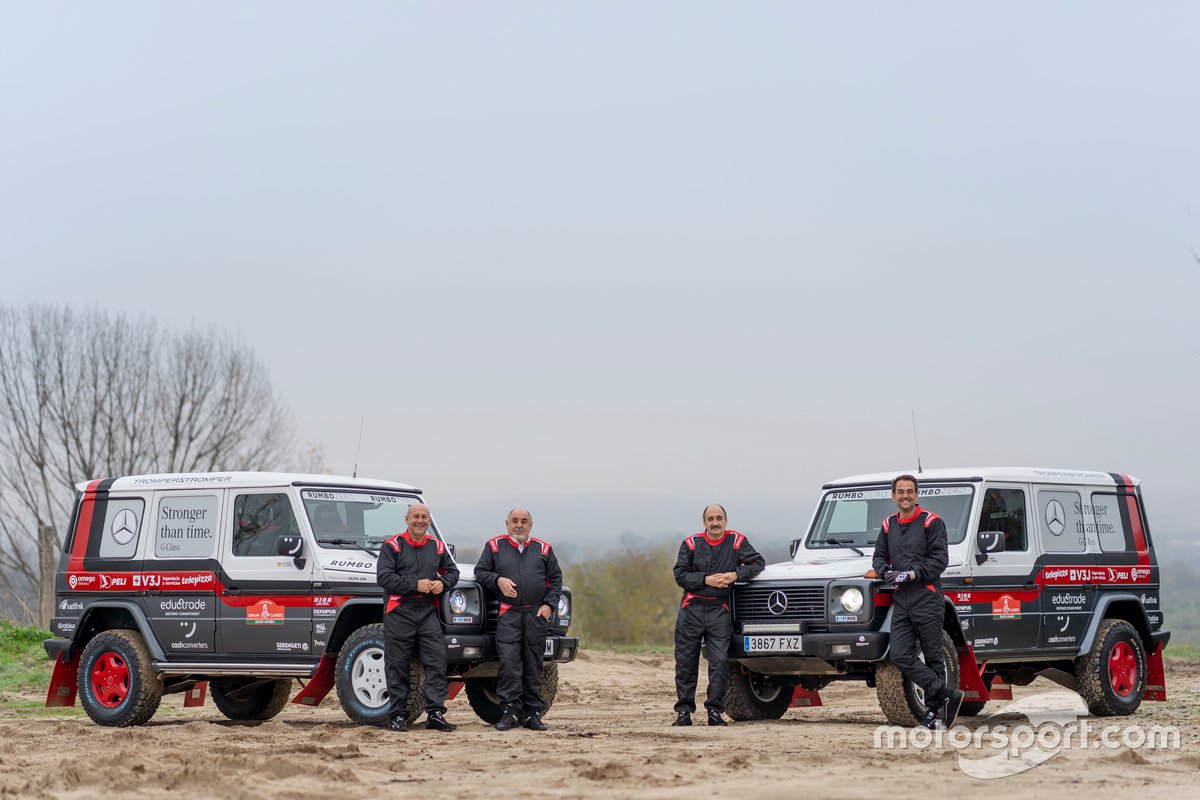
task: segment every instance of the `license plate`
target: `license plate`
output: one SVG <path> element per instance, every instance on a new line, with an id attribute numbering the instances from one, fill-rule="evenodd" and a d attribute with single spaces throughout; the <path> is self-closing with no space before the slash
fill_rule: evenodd
<path id="1" fill-rule="evenodd" d="M 744 640 L 744 651 L 748 653 L 757 652 L 802 652 L 802 637 L 798 635 L 790 636 L 757 636 L 745 635 Z"/>
<path id="2" fill-rule="evenodd" d="M 552 657 L 554 653 L 554 641 L 551 639 L 547 639 L 545 644 L 544 657 Z"/>

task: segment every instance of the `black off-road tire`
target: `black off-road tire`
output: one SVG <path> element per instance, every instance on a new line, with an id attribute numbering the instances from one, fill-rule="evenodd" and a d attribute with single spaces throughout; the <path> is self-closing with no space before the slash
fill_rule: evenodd
<path id="1" fill-rule="evenodd" d="M 1147 662 L 1145 650 L 1139 634 L 1131 624 L 1122 620 L 1106 619 L 1100 624 L 1090 651 L 1076 660 L 1075 669 L 1078 694 L 1085 700 L 1091 713 L 1097 716 L 1122 716 L 1134 713 L 1142 702 L 1146 688 Z M 1133 670 L 1133 680 L 1122 681 L 1116 676 L 1121 670 L 1115 666 L 1120 662 L 1127 664 L 1129 670 Z"/>
<path id="2" fill-rule="evenodd" d="M 291 693 L 292 679 L 264 679 L 249 677 L 229 677 L 210 680 L 209 685 L 214 704 L 228 719 L 238 721 L 265 721 L 277 716 L 287 705 Z"/>
<path id="3" fill-rule="evenodd" d="M 98 634 L 88 642 L 81 656 L 77 679 L 78 696 L 85 711 L 94 722 L 102 726 L 125 727 L 143 724 L 151 718 L 160 704 L 163 692 L 162 679 L 154 673 L 150 655 L 140 634 L 131 630 L 108 630 Z"/>
<path id="4" fill-rule="evenodd" d="M 771 681 L 765 676 L 754 673 L 746 673 L 736 663 L 729 666 L 730 676 L 724 698 L 726 712 L 734 721 L 743 721 L 777 719 L 781 718 L 791 705 L 794 687 Z"/>
<path id="5" fill-rule="evenodd" d="M 477 716 L 487 724 L 494 725 L 500 720 L 503 709 L 496 690 L 496 678 L 468 680 L 465 683 L 465 689 L 470 706 Z M 543 716 L 548 713 L 556 699 L 559 681 L 558 663 L 553 662 L 543 663 L 541 692 L 543 703 Z"/>
<path id="6" fill-rule="evenodd" d="M 335 684 L 339 703 L 349 718 L 360 725 L 382 726 L 388 722 L 389 697 L 387 692 L 384 668 L 385 637 L 382 622 L 359 627 L 346 641 L 339 654 L 335 670 Z M 419 661 L 415 660 L 410 663 L 410 690 L 406 710 L 408 722 L 413 723 L 424 711 L 424 673 Z"/>
<path id="7" fill-rule="evenodd" d="M 889 661 L 882 661 L 876 667 L 876 689 L 879 706 L 890 724 L 905 727 L 911 727 L 920 723 L 923 719 L 926 709 L 919 688 L 912 682 L 905 680 L 898 667 Z M 947 632 L 943 631 L 942 641 L 943 655 L 947 670 L 947 685 L 953 688 L 959 688 L 959 670 L 957 653 L 952 640 Z"/>

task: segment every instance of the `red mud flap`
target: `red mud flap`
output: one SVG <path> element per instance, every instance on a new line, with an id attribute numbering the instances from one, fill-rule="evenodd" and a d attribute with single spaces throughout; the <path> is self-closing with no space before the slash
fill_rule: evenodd
<path id="1" fill-rule="evenodd" d="M 973 649 L 970 645 L 964 644 L 956 647 L 960 673 L 960 679 L 959 688 L 964 691 L 964 701 L 975 702 L 987 702 L 992 698 L 979 670 Z"/>
<path id="2" fill-rule="evenodd" d="M 1165 674 L 1163 662 L 1163 645 L 1159 643 L 1154 653 L 1149 656 L 1147 664 L 1147 678 L 1144 699 L 1152 701 L 1166 701 Z"/>
<path id="3" fill-rule="evenodd" d="M 451 680 L 448 684 L 448 692 L 447 701 L 452 700 L 462 691 L 465 686 L 465 682 L 461 680 Z"/>
<path id="4" fill-rule="evenodd" d="M 75 705 L 77 690 L 77 680 L 78 658 L 65 662 L 61 651 L 57 656 L 45 703 L 45 707 L 69 707 Z"/>
<path id="5" fill-rule="evenodd" d="M 291 702 L 308 706 L 315 706 L 319 704 L 334 686 L 335 677 L 336 659 L 327 654 L 323 654 L 316 670 L 313 675 Z"/>
<path id="6" fill-rule="evenodd" d="M 991 683 L 990 692 L 991 699 L 996 700 L 1013 700 L 1012 688 L 1011 685 L 1007 684 L 999 675 L 995 675 Z"/>
<path id="7" fill-rule="evenodd" d="M 822 706 L 822 702 L 818 691 L 808 690 L 801 686 L 796 686 L 794 690 L 791 703 L 789 707 L 793 708 L 798 707 L 815 707 Z"/>
<path id="8" fill-rule="evenodd" d="M 185 708 L 194 707 L 202 707 L 205 701 L 207 686 L 207 681 L 200 681 L 185 693 L 184 702 L 183 704 Z"/>

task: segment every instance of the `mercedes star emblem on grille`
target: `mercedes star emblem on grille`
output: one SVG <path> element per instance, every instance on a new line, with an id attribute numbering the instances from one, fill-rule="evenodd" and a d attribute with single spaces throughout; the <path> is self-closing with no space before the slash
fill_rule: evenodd
<path id="1" fill-rule="evenodd" d="M 786 594 L 782 591 L 775 591 L 769 597 L 767 603 L 767 608 L 770 613 L 774 615 L 780 615 L 786 611 L 788 603 Z"/>

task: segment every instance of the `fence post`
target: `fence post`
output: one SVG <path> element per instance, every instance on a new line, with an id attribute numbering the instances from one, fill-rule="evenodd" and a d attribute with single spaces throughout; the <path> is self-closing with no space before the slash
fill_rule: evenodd
<path id="1" fill-rule="evenodd" d="M 55 589 L 54 585 L 56 568 L 58 544 L 53 526 L 42 525 L 38 527 L 39 590 L 38 594 L 39 602 L 39 623 L 43 628 L 48 627 L 55 612 Z"/>

